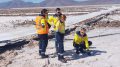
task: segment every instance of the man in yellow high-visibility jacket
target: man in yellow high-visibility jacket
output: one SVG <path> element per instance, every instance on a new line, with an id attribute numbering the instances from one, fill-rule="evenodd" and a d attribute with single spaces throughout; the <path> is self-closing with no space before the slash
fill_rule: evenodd
<path id="1" fill-rule="evenodd" d="M 52 16 L 50 16 L 48 21 L 54 28 L 55 33 L 56 31 L 56 25 L 60 24 L 57 22 L 59 22 L 59 18 L 62 14 L 63 15 L 60 8 L 56 8 L 55 12 L 56 10 L 56 13 Z M 55 47 L 57 48 L 57 43 L 56 45 L 57 42 L 55 40 Z M 63 53 L 64 51 L 65 53 L 64 49 L 64 45 L 62 48 Z M 61 26 L 65 26 L 66 25 L 62 23 L 63 25 Z M 55 34 L 55 39 L 56 37 L 56 32 Z M 55 50 L 57 51 L 57 49 Z M 64 16 L 65 16 L 65 15 L 64 14 Z"/>
<path id="2" fill-rule="evenodd" d="M 64 15 L 60 15 L 59 17 L 59 21 L 57 22 L 55 26 L 56 26 L 55 29 L 55 35 L 56 45 L 56 49 L 58 56 L 58 60 L 64 63 L 68 62 L 67 61 L 64 57 L 63 53 L 64 47 L 63 49 L 64 45 L 63 44 L 64 40 L 65 28 L 65 24 L 66 16 Z"/>
<path id="3" fill-rule="evenodd" d="M 86 33 L 85 34 L 86 30 L 85 28 L 81 28 L 79 32 L 78 30 L 75 34 L 73 42 L 73 46 L 75 47 L 77 55 L 78 54 L 81 52 L 82 53 L 86 53 L 87 51 L 89 56 L 90 55 L 89 50 L 89 46 L 93 45 L 92 44 L 92 42 L 90 41 L 88 41 L 88 37 Z"/>
<path id="4" fill-rule="evenodd" d="M 40 39 L 39 42 L 39 55 L 41 55 L 41 58 L 48 58 L 48 55 L 45 55 L 46 50 L 48 43 L 48 34 L 50 26 L 48 22 L 48 10 L 46 9 L 44 9 L 42 10 L 40 15 L 36 17 L 35 21 L 36 31 L 37 29 L 38 38 Z"/>

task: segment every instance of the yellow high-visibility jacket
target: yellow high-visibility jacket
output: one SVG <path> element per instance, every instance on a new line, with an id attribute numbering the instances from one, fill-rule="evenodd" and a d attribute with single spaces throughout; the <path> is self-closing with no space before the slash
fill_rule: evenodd
<path id="1" fill-rule="evenodd" d="M 58 21 L 55 26 L 55 31 L 57 32 L 61 32 L 59 33 L 65 34 L 65 23 L 63 21 L 63 23 L 59 21 Z"/>
<path id="2" fill-rule="evenodd" d="M 79 45 L 83 42 L 85 42 L 85 45 L 88 50 L 89 48 L 89 46 L 87 34 L 84 34 L 83 38 L 80 33 L 80 31 L 77 31 L 74 36 L 74 38 L 73 42 L 77 44 L 75 45 Z"/>
<path id="3" fill-rule="evenodd" d="M 54 27 L 54 31 L 56 27 L 56 23 L 59 21 L 58 17 L 50 16 L 48 20 L 48 23 L 52 26 L 53 24 Z"/>

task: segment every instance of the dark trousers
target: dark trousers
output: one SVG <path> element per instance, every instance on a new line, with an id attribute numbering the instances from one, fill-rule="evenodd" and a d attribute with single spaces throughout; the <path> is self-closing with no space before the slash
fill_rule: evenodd
<path id="1" fill-rule="evenodd" d="M 64 34 L 62 34 L 58 32 L 56 32 L 55 37 L 56 39 L 55 44 L 56 50 L 58 54 L 58 59 L 64 58 L 63 57 L 64 47 L 63 42 L 64 38 Z"/>
<path id="2" fill-rule="evenodd" d="M 73 43 L 74 48 L 75 46 L 76 52 L 77 52 L 81 51 L 79 52 L 84 53 L 86 52 L 83 50 L 87 49 L 85 45 L 85 42 L 81 43 L 83 44 L 79 44 Z M 92 44 L 92 42 L 90 41 L 88 41 L 90 47 Z"/>
<path id="3" fill-rule="evenodd" d="M 63 42 L 64 38 L 64 34 L 60 34 L 59 32 L 56 32 L 55 35 L 56 40 L 55 38 L 55 43 L 56 51 L 59 51 L 57 49 L 59 48 L 57 47 L 58 45 L 59 40 L 61 42 Z M 64 52 L 64 45 L 61 46 L 62 50 L 61 48 L 62 52 Z M 59 52 L 57 52 L 57 53 L 58 53 Z"/>
<path id="4" fill-rule="evenodd" d="M 38 35 L 39 39 L 39 55 L 44 56 L 45 54 L 48 43 L 48 35 L 46 34 L 44 35 Z"/>

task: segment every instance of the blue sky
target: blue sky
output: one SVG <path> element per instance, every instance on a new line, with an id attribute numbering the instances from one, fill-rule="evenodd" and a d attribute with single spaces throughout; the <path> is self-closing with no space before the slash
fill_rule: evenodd
<path id="1" fill-rule="evenodd" d="M 38 3 L 44 0 L 22 0 L 24 1 L 31 2 Z M 2 2 L 12 1 L 10 0 L 0 0 L 0 4 Z M 78 1 L 86 1 L 84 0 L 75 0 Z"/>

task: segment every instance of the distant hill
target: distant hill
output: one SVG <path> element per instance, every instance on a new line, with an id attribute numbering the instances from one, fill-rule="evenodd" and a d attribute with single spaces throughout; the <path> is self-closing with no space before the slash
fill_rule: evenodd
<path id="1" fill-rule="evenodd" d="M 30 2 L 25 2 L 21 0 L 12 0 L 12 1 L 1 3 L 0 4 L 0 8 L 16 8 L 27 7 L 31 7 L 38 6 L 34 3 Z"/>
<path id="2" fill-rule="evenodd" d="M 104 4 L 120 4 L 120 0 L 91 0 L 80 2 L 72 0 L 46 0 L 40 3 L 24 2 L 23 0 L 12 0 L 12 1 L 1 3 L 0 4 L 0 8 L 16 8 L 29 7 L 41 7 L 39 6 L 44 7 L 48 7 L 61 6 L 66 6 L 79 5 L 91 5 Z"/>
<path id="3" fill-rule="evenodd" d="M 40 5 L 44 7 L 49 6 L 67 6 L 74 5 L 78 5 L 79 3 L 73 0 L 46 0 L 40 3 Z"/>
<path id="4" fill-rule="evenodd" d="M 78 4 L 85 5 L 96 5 L 99 4 L 97 5 L 102 4 L 120 4 L 120 0 L 90 0 L 82 2 L 81 2 Z"/>
<path id="5" fill-rule="evenodd" d="M 0 8 L 15 8 L 28 7 L 34 7 L 38 6 L 39 8 L 39 6 L 44 7 L 48 7 L 53 6 L 51 7 L 58 6 L 64 6 L 77 5 L 78 3 L 78 2 L 71 0 L 46 0 L 40 3 L 24 2 L 23 0 L 12 0 L 12 1 L 1 3 L 0 4 Z"/>

